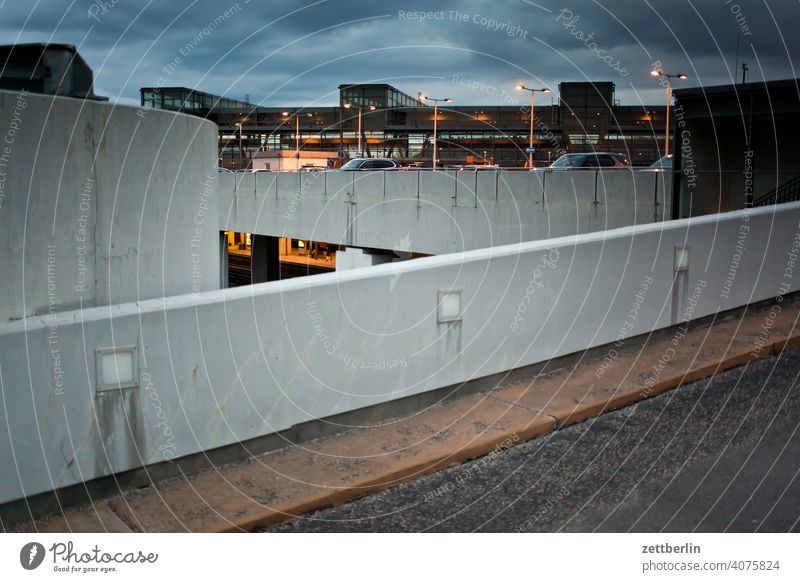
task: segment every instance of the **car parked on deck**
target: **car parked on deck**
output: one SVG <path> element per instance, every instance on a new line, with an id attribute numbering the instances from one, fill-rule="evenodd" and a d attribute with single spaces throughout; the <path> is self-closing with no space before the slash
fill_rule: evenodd
<path id="1" fill-rule="evenodd" d="M 573 153 L 565 154 L 561 156 L 551 164 L 550 169 L 602 168 L 610 167 L 623 168 L 630 167 L 630 162 L 623 154 L 603 152 L 592 152 L 590 153 Z"/>
<path id="2" fill-rule="evenodd" d="M 338 169 L 341 171 L 356 171 L 379 170 L 393 170 L 399 168 L 399 165 L 394 160 L 387 158 L 353 158 Z"/>

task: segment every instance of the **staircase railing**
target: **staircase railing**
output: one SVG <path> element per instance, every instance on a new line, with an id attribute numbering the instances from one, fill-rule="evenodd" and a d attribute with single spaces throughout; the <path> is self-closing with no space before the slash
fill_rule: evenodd
<path id="1" fill-rule="evenodd" d="M 752 203 L 753 207 L 758 207 L 776 204 L 791 202 L 800 200 L 800 176 L 797 176 L 772 191 L 757 198 Z"/>

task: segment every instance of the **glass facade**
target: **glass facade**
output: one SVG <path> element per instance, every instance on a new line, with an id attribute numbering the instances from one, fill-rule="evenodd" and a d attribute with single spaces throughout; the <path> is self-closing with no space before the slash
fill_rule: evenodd
<path id="1" fill-rule="evenodd" d="M 181 87 L 171 87 L 167 88 L 144 88 L 140 89 L 141 106 L 148 109 L 152 108 L 176 111 L 210 118 L 223 111 L 249 111 L 253 106 L 242 101 L 218 96 Z"/>
<path id="2" fill-rule="evenodd" d="M 421 107 L 421 102 L 389 85 L 385 84 L 345 84 L 339 86 L 340 98 L 340 106 L 350 103 L 354 107 L 366 108 L 373 105 L 378 109 L 413 107 Z"/>

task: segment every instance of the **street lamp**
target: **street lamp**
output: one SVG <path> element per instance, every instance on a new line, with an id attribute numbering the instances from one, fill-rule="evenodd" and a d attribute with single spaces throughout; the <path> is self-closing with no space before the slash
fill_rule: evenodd
<path id="1" fill-rule="evenodd" d="M 299 159 L 299 149 L 300 147 L 299 142 L 300 138 L 299 129 L 299 114 L 295 111 L 294 117 L 296 122 L 295 125 L 295 140 L 296 144 L 295 153 L 295 159 Z M 283 111 L 282 115 L 287 118 L 291 115 L 288 111 Z M 306 113 L 306 117 L 312 117 L 312 113 Z"/>
<path id="2" fill-rule="evenodd" d="M 671 102 L 671 78 L 676 78 L 681 80 L 685 80 L 689 77 L 683 73 L 677 74 L 665 74 L 661 68 L 657 68 L 650 71 L 652 77 L 665 77 L 667 80 L 667 85 L 666 94 L 667 102 L 665 124 L 665 146 L 664 155 L 669 155 L 669 135 L 670 129 L 669 122 L 669 118 Z"/>
<path id="3" fill-rule="evenodd" d="M 362 146 L 362 107 L 358 107 L 358 157 L 363 157 Z M 347 103 L 342 106 L 346 109 L 350 109 L 353 105 L 351 103 Z M 371 104 L 368 108 L 370 111 L 374 111 L 377 108 Z"/>
<path id="4" fill-rule="evenodd" d="M 235 125 L 239 131 L 239 168 L 243 170 L 243 126 L 245 122 L 250 120 L 246 117 L 242 117 L 240 114 L 240 121 L 235 123 Z"/>
<path id="5" fill-rule="evenodd" d="M 533 89 L 520 84 L 516 86 L 516 89 L 521 91 L 524 90 L 529 91 L 531 95 L 531 107 L 530 130 L 528 154 L 528 165 L 529 169 L 533 169 L 533 147 L 534 125 L 534 118 L 535 102 L 534 98 L 536 92 L 549 93 L 550 89 L 549 88 Z"/>
<path id="6" fill-rule="evenodd" d="M 438 99 L 419 93 L 418 97 L 422 101 L 434 101 L 434 119 L 433 142 L 432 168 L 435 172 L 437 161 L 437 129 L 438 107 L 438 103 L 441 102 L 449 103 L 454 100 L 451 98 L 446 98 Z"/>
<path id="7" fill-rule="evenodd" d="M 239 168 L 242 169 L 242 123 L 238 122 L 235 124 L 237 128 L 238 126 L 239 132 Z"/>

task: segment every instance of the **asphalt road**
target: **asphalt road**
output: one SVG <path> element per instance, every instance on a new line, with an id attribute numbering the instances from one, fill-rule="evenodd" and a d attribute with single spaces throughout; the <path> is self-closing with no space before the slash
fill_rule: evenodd
<path id="1" fill-rule="evenodd" d="M 592 420 L 355 501 L 342 506 L 310 514 L 270 531 L 294 532 L 501 531 L 578 531 L 707 532 L 800 531 L 800 386 L 800 349 L 675 390 Z"/>

